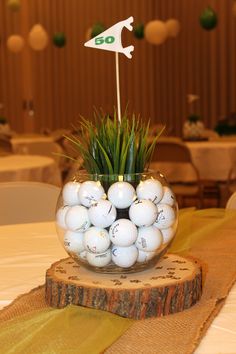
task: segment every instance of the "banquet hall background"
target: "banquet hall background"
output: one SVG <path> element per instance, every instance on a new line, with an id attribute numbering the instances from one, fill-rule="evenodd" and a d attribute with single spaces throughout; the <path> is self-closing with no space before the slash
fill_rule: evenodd
<path id="1" fill-rule="evenodd" d="M 1 53 L 0 68 L 0 115 L 5 117 L 10 124 L 12 130 L 19 132 L 39 132 L 61 128 L 69 128 L 79 120 L 80 115 L 92 120 L 94 108 L 102 107 L 105 112 L 112 112 L 116 102 L 115 77 L 115 53 L 84 48 L 87 32 L 95 23 L 100 22 L 107 28 L 115 23 L 132 15 L 135 23 L 147 24 L 151 20 L 158 19 L 164 21 L 174 17 L 180 24 L 180 32 L 176 38 L 170 38 L 160 45 L 152 45 L 144 39 L 136 39 L 132 32 L 124 30 L 122 35 L 125 43 L 133 44 L 135 48 L 132 60 L 120 55 L 121 104 L 123 111 L 128 103 L 128 110 L 140 115 L 154 124 L 165 124 L 170 135 L 181 135 L 183 123 L 189 114 L 187 94 L 196 94 L 200 99 L 193 104 L 194 113 L 199 115 L 207 128 L 214 129 L 218 121 L 236 111 L 236 44 L 235 40 L 236 20 L 232 10 L 233 1 L 207 0 L 128 0 L 102 0 L 98 1 L 94 0 L 22 0 L 20 11 L 10 11 L 5 1 L 0 1 L 0 28 L 1 38 L 0 49 Z M 33 51 L 26 41 L 30 30 L 37 22 L 41 24 L 49 35 L 49 44 L 43 51 Z M 214 30 L 206 31 L 199 25 L 199 15 L 209 4 L 218 15 L 218 24 Z M 11 52 L 6 45 L 7 38 L 13 34 L 19 34 L 26 40 L 23 50 L 18 53 Z M 60 49 L 52 44 L 52 35 L 57 32 L 64 32 L 66 39 L 66 45 Z"/>

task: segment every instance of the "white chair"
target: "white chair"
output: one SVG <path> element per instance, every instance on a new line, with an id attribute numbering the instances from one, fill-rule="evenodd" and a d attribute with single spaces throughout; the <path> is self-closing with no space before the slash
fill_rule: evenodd
<path id="1" fill-rule="evenodd" d="M 226 205 L 226 209 L 236 209 L 236 192 L 234 192 L 230 197 L 227 202 Z"/>
<path id="2" fill-rule="evenodd" d="M 37 182 L 25 182 L 0 182 L 0 224 L 1 225 L 47 221 L 51 221 L 55 220 L 55 216 L 57 200 L 60 193 L 60 188 L 56 186 L 45 183 Z"/>

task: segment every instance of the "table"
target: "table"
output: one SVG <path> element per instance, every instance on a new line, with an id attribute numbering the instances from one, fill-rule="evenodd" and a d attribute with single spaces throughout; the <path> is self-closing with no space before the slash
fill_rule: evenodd
<path id="1" fill-rule="evenodd" d="M 12 148 L 14 153 L 19 154 L 28 154 L 31 149 L 33 148 L 35 144 L 52 142 L 53 140 L 52 136 L 48 136 L 37 134 L 20 134 L 12 137 L 11 140 Z"/>
<path id="2" fill-rule="evenodd" d="M 19 294 L 27 292 L 34 287 L 44 283 L 46 269 L 54 262 L 59 259 L 67 257 L 66 253 L 59 242 L 56 233 L 55 224 L 51 222 L 28 224 L 10 225 L 0 226 L 0 239 L 1 243 L 0 252 L 0 307 L 7 305 Z M 194 354 L 214 354 L 219 353 L 228 354 L 232 354 L 236 352 L 236 338 L 235 334 L 236 322 L 236 284 L 230 292 L 225 304 L 220 313 L 215 319 L 211 325 L 207 333 L 196 350 Z M 228 227 L 226 231 L 234 232 L 236 237 L 236 229 L 234 225 Z"/>
<path id="3" fill-rule="evenodd" d="M 213 141 L 191 142 L 186 142 L 186 144 L 190 150 L 193 162 L 199 171 L 200 177 L 203 180 L 208 180 L 222 182 L 228 181 L 227 180 L 229 172 L 233 165 L 236 165 L 236 141 L 222 138 L 218 138 L 220 139 Z"/>
<path id="4" fill-rule="evenodd" d="M 9 155 L 0 157 L 0 182 L 19 181 L 34 181 L 43 182 L 56 185 L 61 186 L 61 174 L 57 164 L 52 158 L 43 156 L 35 155 Z"/>

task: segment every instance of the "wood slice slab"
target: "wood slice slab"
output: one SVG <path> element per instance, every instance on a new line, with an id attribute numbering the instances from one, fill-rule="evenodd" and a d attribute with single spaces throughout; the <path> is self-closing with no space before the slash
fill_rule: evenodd
<path id="1" fill-rule="evenodd" d="M 96 273 L 85 268 L 77 264 L 73 259 L 69 258 L 63 259 L 53 264 L 46 272 L 46 301 L 51 307 L 62 308 L 70 304 L 79 305 L 111 312 L 126 317 L 137 319 L 162 316 L 182 311 L 192 306 L 200 299 L 202 291 L 202 275 L 201 266 L 197 260 L 183 257 L 172 254 L 166 254 L 154 267 L 141 272 L 129 274 L 110 274 Z"/>

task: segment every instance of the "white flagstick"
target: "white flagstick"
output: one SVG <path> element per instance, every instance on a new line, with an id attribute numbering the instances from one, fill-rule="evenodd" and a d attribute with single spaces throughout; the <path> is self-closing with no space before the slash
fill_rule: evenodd
<path id="1" fill-rule="evenodd" d="M 115 52 L 115 56 L 116 70 L 116 83 L 117 99 L 118 116 L 119 123 L 120 122 L 121 124 L 121 111 L 120 94 L 120 89 L 119 72 L 119 56 L 118 52 Z"/>

